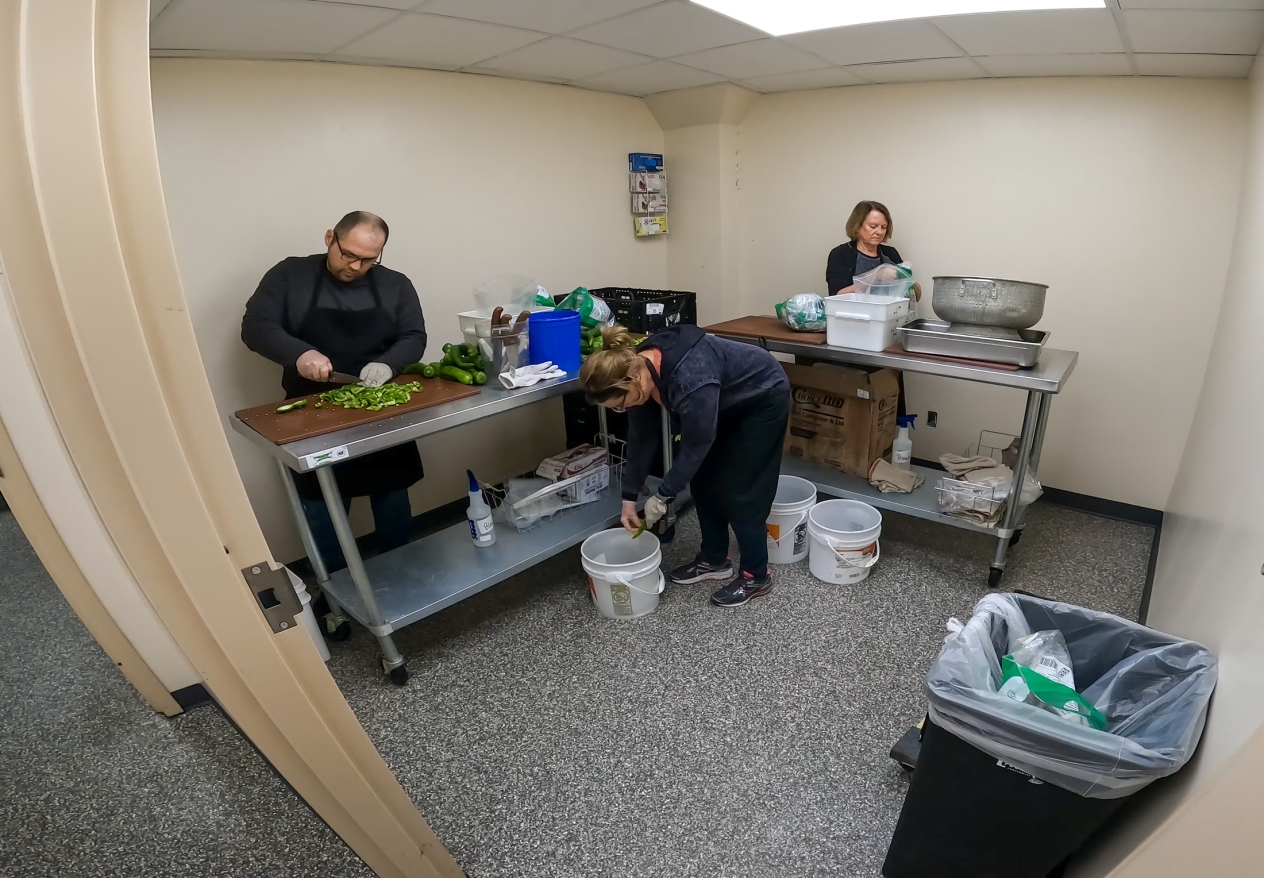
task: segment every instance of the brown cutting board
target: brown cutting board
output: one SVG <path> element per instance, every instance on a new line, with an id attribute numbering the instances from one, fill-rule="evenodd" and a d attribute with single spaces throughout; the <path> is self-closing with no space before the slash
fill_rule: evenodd
<path id="1" fill-rule="evenodd" d="M 769 316 L 749 316 L 704 327 L 706 331 L 716 334 L 750 338 L 758 338 L 817 345 L 826 344 L 826 332 L 800 332 L 788 328 L 775 317 Z"/>
<path id="2" fill-rule="evenodd" d="M 403 375 L 394 379 L 394 383 L 405 384 L 415 381 L 422 383 L 423 391 L 412 395 L 408 403 L 374 412 L 354 409 L 346 409 L 326 403 L 319 410 L 313 407 L 319 395 L 304 397 L 309 401 L 304 408 L 283 413 L 275 411 L 282 402 L 275 402 L 238 411 L 235 416 L 272 443 L 280 445 L 363 424 L 377 421 L 475 395 L 482 389 L 477 386 L 468 386 L 438 378 L 428 379 L 412 375 Z"/>

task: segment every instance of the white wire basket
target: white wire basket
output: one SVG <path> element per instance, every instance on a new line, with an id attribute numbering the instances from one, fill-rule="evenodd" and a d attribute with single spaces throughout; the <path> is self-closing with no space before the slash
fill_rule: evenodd
<path id="1" fill-rule="evenodd" d="M 995 486 L 981 485 L 942 476 L 936 486 L 939 508 L 942 513 L 970 516 L 982 516 L 991 517 L 999 513 L 1005 501 L 1004 494 L 998 498 Z"/>
<path id="2" fill-rule="evenodd" d="M 487 503 L 492 508 L 494 518 L 522 532 L 531 530 L 573 510 L 608 497 L 612 491 L 620 490 L 623 466 L 626 456 L 626 443 L 614 437 L 607 437 L 599 444 L 607 449 L 607 463 L 589 469 L 573 477 L 552 482 L 537 476 L 533 471 L 497 484 L 480 483 Z"/>

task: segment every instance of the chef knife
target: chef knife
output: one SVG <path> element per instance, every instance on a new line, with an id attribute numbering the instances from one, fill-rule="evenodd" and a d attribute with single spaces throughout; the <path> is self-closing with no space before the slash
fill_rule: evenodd
<path id="1" fill-rule="evenodd" d="M 358 384 L 361 378 L 344 373 L 336 372 L 332 372 L 326 380 L 329 383 L 339 385 Z"/>

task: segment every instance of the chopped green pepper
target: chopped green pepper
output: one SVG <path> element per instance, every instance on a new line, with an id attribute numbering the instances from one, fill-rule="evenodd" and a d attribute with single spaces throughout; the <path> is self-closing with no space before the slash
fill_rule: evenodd
<path id="1" fill-rule="evenodd" d="M 280 406 L 275 410 L 279 413 L 283 413 L 299 409 L 305 407 L 307 403 L 307 399 L 299 399 L 297 401 Z"/>
<path id="2" fill-rule="evenodd" d="M 423 387 L 418 381 L 407 384 L 388 383 L 378 387 L 372 388 L 359 385 L 346 385 L 321 394 L 320 399 L 331 404 L 345 408 L 375 411 L 407 403 L 413 393 L 423 392 Z"/>

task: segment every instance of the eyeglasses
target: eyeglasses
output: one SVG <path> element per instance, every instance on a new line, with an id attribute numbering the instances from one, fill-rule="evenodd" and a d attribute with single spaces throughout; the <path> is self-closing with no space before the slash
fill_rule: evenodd
<path id="1" fill-rule="evenodd" d="M 334 236 L 334 242 L 342 259 L 350 264 L 355 264 L 361 267 L 365 262 L 369 262 L 373 265 L 381 264 L 384 251 L 384 244 L 382 249 L 376 257 L 359 256 L 352 254 L 348 254 L 342 247 L 336 233 Z"/>

